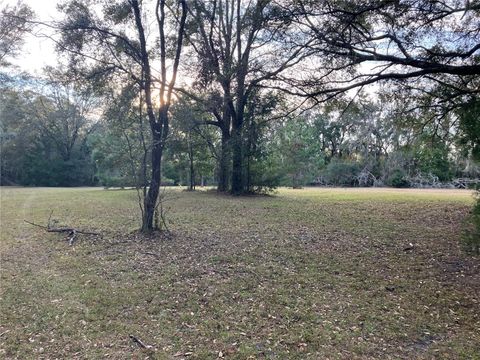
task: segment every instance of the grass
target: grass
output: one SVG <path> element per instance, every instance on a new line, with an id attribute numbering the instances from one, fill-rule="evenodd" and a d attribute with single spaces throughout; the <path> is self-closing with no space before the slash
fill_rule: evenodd
<path id="1" fill-rule="evenodd" d="M 473 202 L 470 192 L 447 190 L 329 189 L 280 190 L 275 196 L 237 198 L 206 192 L 169 191 L 168 217 L 173 235 L 167 238 L 143 238 L 135 232 L 139 217 L 135 192 L 85 188 L 65 189 L 1 188 L 1 262 L 0 357 L 24 359 L 54 358 L 171 359 L 326 359 L 449 358 L 480 359 L 480 258 L 465 256 L 460 250 L 459 237 L 461 226 Z M 61 223 L 104 233 L 102 239 L 80 235 L 74 246 L 68 246 L 62 235 L 48 233 L 24 223 L 23 219 L 45 224 L 52 209 Z M 133 335 L 152 348 L 142 349 L 128 335 Z"/>

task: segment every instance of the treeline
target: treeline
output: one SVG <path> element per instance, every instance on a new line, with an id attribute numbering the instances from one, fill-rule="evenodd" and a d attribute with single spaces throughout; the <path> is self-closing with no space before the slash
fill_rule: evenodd
<path id="1" fill-rule="evenodd" d="M 40 91 L 34 88 L 39 86 L 30 79 L 19 79 L 15 81 L 4 76 L 5 81 L 0 89 L 0 107 L 1 171 L 0 184 L 5 185 L 51 186 L 79 186 L 95 184 L 95 168 L 92 158 L 89 135 L 94 131 L 94 123 L 86 115 L 89 110 L 91 99 L 62 84 L 49 81 Z"/>
<path id="2" fill-rule="evenodd" d="M 428 113 L 408 113 L 386 93 L 376 101 L 362 96 L 352 101 L 338 100 L 321 107 L 293 114 L 282 113 L 285 100 L 274 92 L 267 98 L 257 97 L 247 113 L 242 140 L 242 178 L 248 192 L 264 192 L 279 186 L 301 187 L 307 185 L 420 187 L 458 185 L 451 182 L 457 178 L 479 178 L 480 168 L 473 160 L 478 150 L 469 128 L 478 126 L 479 102 L 473 102 L 430 124 L 426 121 Z M 47 80 L 9 79 L 0 89 L 1 144 L 1 184 L 35 186 L 142 186 L 148 184 L 150 138 L 147 118 L 135 101 L 137 94 L 131 87 L 120 94 L 99 96 L 90 88 L 72 87 L 51 75 Z M 221 180 L 222 165 L 232 162 L 232 141 L 222 141 L 222 135 L 211 114 L 186 96 L 177 100 L 171 108 L 172 121 L 162 168 L 162 185 L 205 186 L 230 187 L 229 176 Z"/>

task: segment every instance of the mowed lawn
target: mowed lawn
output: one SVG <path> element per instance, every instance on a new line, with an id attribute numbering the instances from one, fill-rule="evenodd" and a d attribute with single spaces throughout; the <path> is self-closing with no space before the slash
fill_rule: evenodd
<path id="1" fill-rule="evenodd" d="M 172 234 L 168 237 L 145 238 L 137 234 L 139 213 L 136 192 L 131 190 L 19 188 L 1 188 L 1 273 L 0 358 L 37 359 L 216 359 L 362 359 L 415 358 L 480 359 L 480 258 L 463 255 L 458 244 L 461 226 L 473 202 L 472 192 L 451 190 L 330 189 L 279 190 L 276 195 L 237 198 L 204 191 L 194 193 L 177 190 L 168 190 L 167 217 Z M 49 233 L 25 223 L 24 219 L 45 225 L 51 211 L 58 223 L 103 233 L 102 238 L 80 235 L 74 246 L 69 246 L 63 235 Z M 130 335 L 148 346 L 145 350 Z"/>

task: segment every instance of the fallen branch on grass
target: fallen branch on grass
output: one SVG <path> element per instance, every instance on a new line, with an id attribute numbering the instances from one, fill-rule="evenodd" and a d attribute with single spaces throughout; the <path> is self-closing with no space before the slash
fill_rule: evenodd
<path id="1" fill-rule="evenodd" d="M 69 245 L 73 245 L 76 239 L 77 234 L 93 235 L 97 236 L 100 235 L 99 233 L 81 230 L 71 227 L 51 227 L 51 223 L 50 221 L 52 213 L 51 212 L 48 222 L 47 226 L 42 225 L 32 222 L 25 220 L 23 221 L 31 225 L 44 229 L 48 232 L 61 233 L 67 233 L 67 239 L 69 243 Z"/>
<path id="2" fill-rule="evenodd" d="M 129 335 L 130 339 L 139 346 L 146 349 L 151 349 L 152 347 L 151 345 L 147 345 L 141 341 L 141 340 L 136 337 L 132 335 Z"/>

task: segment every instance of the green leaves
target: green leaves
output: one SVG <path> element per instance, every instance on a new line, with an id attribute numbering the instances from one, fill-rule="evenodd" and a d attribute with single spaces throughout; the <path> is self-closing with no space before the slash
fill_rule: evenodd
<path id="1" fill-rule="evenodd" d="M 132 10 L 129 2 L 124 0 L 117 3 L 112 4 L 108 4 L 104 6 L 104 12 L 106 19 L 111 21 L 115 24 L 119 24 L 124 22 L 128 19 L 133 19 Z"/>
<path id="2" fill-rule="evenodd" d="M 464 146 L 467 150 L 471 150 L 472 155 L 474 159 L 480 161 L 480 99 L 477 98 L 467 103 L 459 110 L 460 124 L 460 136 L 459 143 Z"/>

